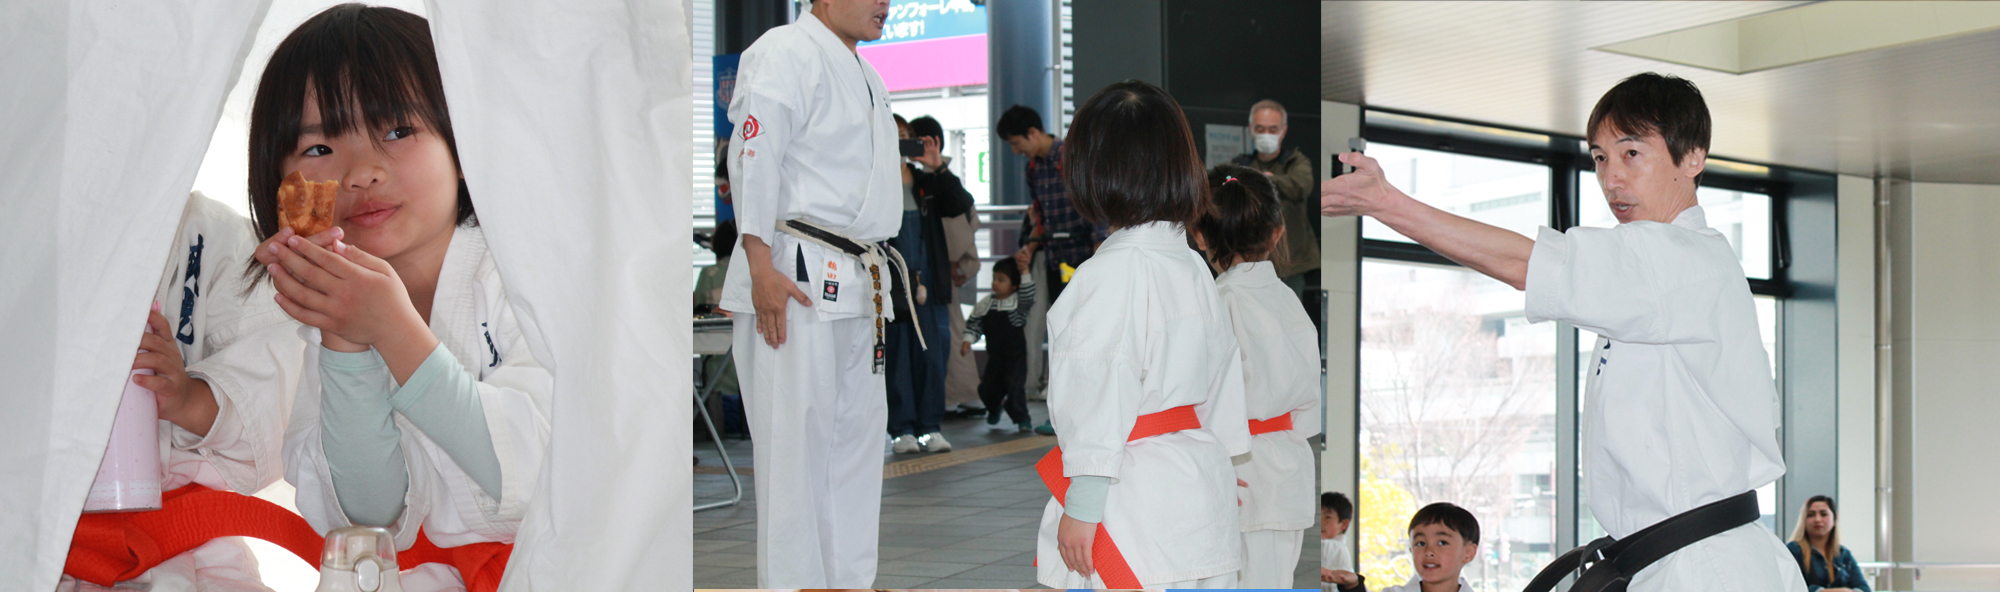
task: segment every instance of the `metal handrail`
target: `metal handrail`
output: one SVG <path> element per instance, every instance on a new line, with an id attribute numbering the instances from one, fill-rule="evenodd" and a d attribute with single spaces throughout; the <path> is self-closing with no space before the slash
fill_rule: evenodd
<path id="1" fill-rule="evenodd" d="M 1910 569 L 1933 568 L 1956 569 L 2000 569 L 2000 563 L 1934 562 L 1856 562 L 1861 569 Z"/>

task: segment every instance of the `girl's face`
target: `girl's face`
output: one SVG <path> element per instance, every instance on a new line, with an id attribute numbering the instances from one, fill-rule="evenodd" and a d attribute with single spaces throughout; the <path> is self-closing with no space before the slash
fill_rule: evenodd
<path id="1" fill-rule="evenodd" d="M 307 95 L 301 118 L 301 133 L 294 149 L 281 164 L 284 176 L 298 170 L 309 181 L 338 181 L 335 222 L 345 233 L 344 241 L 395 264 L 405 255 L 442 250 L 447 246 L 456 220 L 457 191 L 459 176 L 447 145 L 440 136 L 419 121 L 405 126 L 355 131 L 331 138 L 321 130 L 321 117 L 315 97 Z"/>

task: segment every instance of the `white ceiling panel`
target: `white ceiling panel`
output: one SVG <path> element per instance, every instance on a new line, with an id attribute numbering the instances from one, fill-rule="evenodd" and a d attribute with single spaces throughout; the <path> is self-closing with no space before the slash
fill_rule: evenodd
<path id="1" fill-rule="evenodd" d="M 1687 78 L 1702 88 L 1716 125 L 1711 149 L 1717 156 L 1868 176 L 1882 174 L 1928 182 L 2000 184 L 2000 31 L 1969 34 L 1924 43 L 1874 50 L 1746 74 L 1731 74 L 1589 49 L 1595 47 L 1797 6 L 1804 2 L 1388 2 L 1326 2 L 1322 3 L 1322 98 L 1579 136 L 1596 98 L 1626 76 L 1649 70 Z"/>

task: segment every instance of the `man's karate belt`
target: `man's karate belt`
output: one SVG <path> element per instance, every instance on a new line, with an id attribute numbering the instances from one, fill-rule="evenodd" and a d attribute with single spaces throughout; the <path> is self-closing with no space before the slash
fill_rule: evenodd
<path id="1" fill-rule="evenodd" d="M 1139 589 L 1143 587 L 1101 521 L 1097 526 L 1091 552 L 1093 566 L 1105 585 L 1114 589 Z M 1192 404 L 1138 417 L 1127 442 L 1184 430 L 1195 429 L 1202 427 Z M 1045 455 L 1036 465 L 1036 471 L 1059 504 L 1064 503 L 1070 479 L 1065 476 L 1061 450 L 1058 446 Z"/>
<path id="2" fill-rule="evenodd" d="M 1293 430 L 1293 421 L 1292 416 L 1289 412 L 1282 415 L 1263 420 L 1250 420 L 1248 424 L 1250 435 L 1256 435 L 1281 431 Z"/>
<path id="3" fill-rule="evenodd" d="M 1694 543 L 1759 520 L 1759 509 L 1754 492 L 1745 492 L 1673 516 L 1621 539 L 1604 537 L 1564 554 L 1544 569 L 1524 588 L 1524 592 L 1549 592 L 1564 578 L 1573 573 L 1577 574 L 1576 582 L 1569 590 L 1573 592 L 1623 592 L 1634 575 L 1659 560 Z"/>
<path id="4" fill-rule="evenodd" d="M 780 230 L 806 241 L 860 258 L 867 267 L 872 280 L 875 334 L 873 372 L 880 375 L 884 371 L 886 347 L 881 267 L 886 265 L 903 280 L 900 284 L 904 296 L 914 310 L 916 302 L 907 266 L 899 252 L 883 243 L 861 243 L 802 219 L 783 221 L 779 226 Z M 928 350 L 920 323 L 913 314 L 911 320 L 915 325 L 920 348 Z M 799 278 L 803 281 L 811 278 Z"/>
<path id="5" fill-rule="evenodd" d="M 162 508 L 156 511 L 86 514 L 79 517 L 63 572 L 84 581 L 107 587 L 138 577 L 164 562 L 217 538 L 235 536 L 257 538 L 277 544 L 317 568 L 325 540 L 301 516 L 263 499 L 227 491 L 216 491 L 197 483 L 162 493 Z M 440 563 L 457 567 L 470 592 L 495 592 L 513 545 L 491 542 L 438 549 L 420 529 L 414 547 L 398 553 L 398 567 L 405 569 L 425 563 Z"/>

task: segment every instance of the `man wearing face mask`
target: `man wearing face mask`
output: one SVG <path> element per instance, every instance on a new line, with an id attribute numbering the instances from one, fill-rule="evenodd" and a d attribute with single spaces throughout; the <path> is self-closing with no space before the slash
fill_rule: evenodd
<path id="1" fill-rule="evenodd" d="M 1251 106 L 1249 125 L 1254 145 L 1254 152 L 1236 157 L 1232 164 L 1249 167 L 1264 173 L 1277 187 L 1285 224 L 1284 244 L 1272 256 L 1277 275 L 1295 292 L 1299 294 L 1303 305 L 1316 327 L 1320 324 L 1320 304 L 1317 297 L 1320 287 L 1318 232 L 1318 196 L 1315 188 L 1311 158 L 1295 147 L 1284 150 L 1282 143 L 1288 128 L 1288 115 L 1283 105 L 1267 98 Z"/>

